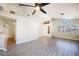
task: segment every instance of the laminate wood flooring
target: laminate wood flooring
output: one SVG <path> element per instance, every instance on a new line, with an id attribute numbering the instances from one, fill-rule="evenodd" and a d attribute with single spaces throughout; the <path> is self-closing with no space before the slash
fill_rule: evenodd
<path id="1" fill-rule="evenodd" d="M 1 51 L 0 50 L 0 55 L 5 56 L 79 56 L 79 41 L 72 40 L 59 38 L 54 38 L 44 37 L 40 37 L 39 39 L 24 43 L 16 45 L 13 45 L 8 47 L 8 51 L 7 52 Z"/>

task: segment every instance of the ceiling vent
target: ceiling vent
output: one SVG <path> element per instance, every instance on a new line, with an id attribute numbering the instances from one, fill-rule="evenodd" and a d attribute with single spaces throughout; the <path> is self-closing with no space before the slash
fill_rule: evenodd
<path id="1" fill-rule="evenodd" d="M 15 11 L 10 10 L 11 15 L 12 14 L 15 14 Z"/>

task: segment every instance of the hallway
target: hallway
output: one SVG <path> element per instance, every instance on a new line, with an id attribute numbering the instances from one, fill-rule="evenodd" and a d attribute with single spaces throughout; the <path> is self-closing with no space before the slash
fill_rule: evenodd
<path id="1" fill-rule="evenodd" d="M 6 52 L 0 51 L 0 55 L 4 55 L 5 57 L 5 55 L 12 56 L 79 56 L 79 42 L 77 41 L 75 41 L 67 39 L 55 38 L 42 37 L 37 40 L 35 40 L 25 43 L 19 44 L 15 46 L 10 46 L 8 47 L 8 51 Z"/>

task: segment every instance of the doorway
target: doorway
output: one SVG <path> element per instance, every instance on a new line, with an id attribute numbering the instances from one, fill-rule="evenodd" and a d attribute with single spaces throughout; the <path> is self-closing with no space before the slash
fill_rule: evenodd
<path id="1" fill-rule="evenodd" d="M 51 36 L 51 32 L 50 21 L 45 21 L 43 25 L 43 32 L 44 36 L 50 37 Z"/>
<path id="2" fill-rule="evenodd" d="M 7 42 L 7 46 L 17 45 L 16 44 L 16 20 L 12 20 L 11 22 L 10 20 L 9 27 L 9 35 L 8 33 L 9 36 Z"/>
<path id="3" fill-rule="evenodd" d="M 7 47 L 13 45 L 17 44 L 16 43 L 16 20 L 14 19 L 2 16 L 0 16 L 1 25 L 3 25 L 3 31 L 2 29 L 3 33 L 1 34 L 4 34 L 8 37 L 6 39 L 8 40 L 6 42 L 8 43 L 5 44 Z"/>

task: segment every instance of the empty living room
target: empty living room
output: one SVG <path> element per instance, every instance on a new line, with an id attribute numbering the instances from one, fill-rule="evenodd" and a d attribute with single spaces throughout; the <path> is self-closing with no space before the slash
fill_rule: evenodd
<path id="1" fill-rule="evenodd" d="M 0 56 L 79 56 L 79 3 L 0 3 Z"/>

